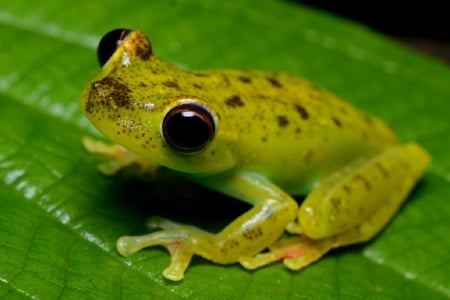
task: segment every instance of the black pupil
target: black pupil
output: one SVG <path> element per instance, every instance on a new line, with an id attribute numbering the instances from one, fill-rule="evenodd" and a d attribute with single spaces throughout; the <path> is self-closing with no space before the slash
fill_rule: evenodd
<path id="1" fill-rule="evenodd" d="M 126 29 L 116 29 L 109 32 L 103 36 L 98 46 L 97 51 L 97 56 L 99 64 L 103 67 L 109 59 L 114 53 L 120 44 L 131 31 L 132 30 Z"/>
<path id="2" fill-rule="evenodd" d="M 163 134 L 166 141 L 171 147 L 180 152 L 189 153 L 195 152 L 203 149 L 213 137 L 215 129 L 214 119 L 210 112 L 201 105 L 187 103 L 189 104 L 182 104 L 172 109 L 166 116 L 163 123 Z"/>

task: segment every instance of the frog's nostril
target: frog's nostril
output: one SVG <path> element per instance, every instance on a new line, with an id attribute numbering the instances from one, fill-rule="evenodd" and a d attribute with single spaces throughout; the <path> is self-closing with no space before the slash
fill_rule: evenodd
<path id="1" fill-rule="evenodd" d="M 98 46 L 97 51 L 97 56 L 100 66 L 104 66 L 112 55 L 113 55 L 117 48 L 122 42 L 133 30 L 127 29 L 114 29 L 103 36 Z"/>

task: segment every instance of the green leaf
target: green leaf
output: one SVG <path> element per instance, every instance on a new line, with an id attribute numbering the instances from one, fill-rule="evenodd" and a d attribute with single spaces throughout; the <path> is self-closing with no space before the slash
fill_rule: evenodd
<path id="1" fill-rule="evenodd" d="M 406 49 L 362 27 L 287 1 L 259 1 L 257 5 L 249 0 L 232 2 L 207 0 L 163 1 L 78 1 L 70 7 L 57 0 L 33 1 L 1 1 L 0 8 L 0 212 L 0 297 L 12 298 L 137 299 L 141 298 L 256 299 L 450 299 L 450 233 L 449 218 L 450 172 L 448 103 L 450 92 L 450 70 L 444 65 Z M 150 36 L 155 53 L 167 60 L 190 69 L 219 68 L 247 68 L 280 71 L 300 74 L 331 90 L 363 110 L 387 120 L 398 132 L 402 140 L 415 140 L 429 150 L 433 157 L 432 165 L 401 211 L 385 230 L 371 242 L 334 251 L 315 264 L 300 272 L 289 272 L 279 263 L 250 273 L 237 265 L 221 266 L 196 258 L 180 284 L 162 279 L 161 272 L 169 262 L 169 255 L 161 248 L 149 249 L 127 259 L 119 256 L 115 250 L 115 241 L 120 235 L 145 232 L 144 224 L 146 217 L 156 214 L 194 223 L 215 232 L 247 208 L 238 202 L 212 193 L 166 175 L 150 184 L 129 177 L 105 178 L 94 169 L 100 159 L 84 152 L 79 139 L 85 135 L 99 136 L 83 116 L 79 107 L 79 98 L 83 89 L 99 70 L 95 57 L 95 47 L 102 34 L 116 27 L 141 28 Z"/>

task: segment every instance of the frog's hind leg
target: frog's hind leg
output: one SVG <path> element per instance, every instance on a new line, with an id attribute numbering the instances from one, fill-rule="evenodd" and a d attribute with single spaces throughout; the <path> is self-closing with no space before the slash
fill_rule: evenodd
<path id="1" fill-rule="evenodd" d="M 298 224 L 290 224 L 286 230 L 300 235 L 296 237 L 278 241 L 271 247 L 269 252 L 259 254 L 253 257 L 246 258 L 240 261 L 246 268 L 255 268 L 277 260 L 283 260 L 287 267 L 294 270 L 300 269 L 316 261 L 331 249 L 342 246 L 363 242 L 372 238 L 387 224 L 397 211 L 429 163 L 430 159 L 428 153 L 416 144 L 408 144 L 395 146 L 369 159 L 357 161 L 327 178 L 317 186 L 305 200 L 300 209 Z"/>
<path id="2" fill-rule="evenodd" d="M 311 264 L 319 259 L 332 249 L 342 246 L 363 242 L 370 239 L 377 233 L 380 228 L 379 224 L 384 224 L 388 222 L 393 207 L 385 206 L 369 218 L 364 222 L 343 233 L 320 239 L 312 239 L 301 233 L 298 236 L 281 239 L 269 248 L 268 252 L 259 254 L 253 257 L 246 258 L 241 260 L 241 264 L 248 269 L 253 269 L 277 261 L 282 260 L 286 267 L 292 270 L 298 270 Z"/>

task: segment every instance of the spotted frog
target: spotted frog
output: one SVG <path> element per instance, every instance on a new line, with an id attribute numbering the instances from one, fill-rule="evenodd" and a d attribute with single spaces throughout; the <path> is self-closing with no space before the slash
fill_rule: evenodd
<path id="1" fill-rule="evenodd" d="M 118 253 L 129 256 L 145 247 L 164 246 L 170 252 L 171 262 L 162 275 L 169 280 L 181 280 L 193 256 L 197 255 L 219 264 L 240 263 L 245 269 L 254 269 L 282 259 L 288 269 L 298 270 L 316 261 L 331 249 L 370 240 L 391 220 L 429 164 L 431 156 L 417 143 L 400 144 L 394 132 L 381 120 L 361 112 L 331 93 L 300 77 L 272 72 L 231 70 L 186 71 L 159 59 L 153 52 L 150 42 L 142 31 L 119 29 L 106 34 L 99 44 L 98 55 L 102 70 L 83 92 L 81 106 L 88 119 L 107 137 L 120 146 L 106 144 L 86 138 L 85 145 L 89 151 L 113 156 L 111 162 L 100 169 L 105 173 L 113 174 L 132 163 L 138 163 L 149 170 L 162 166 L 196 183 L 250 204 L 251 208 L 216 234 L 195 227 L 156 217 L 149 220 L 150 227 L 160 229 L 147 235 L 121 237 L 117 242 Z M 301 205 L 294 199 L 295 195 L 307 195 Z"/>

